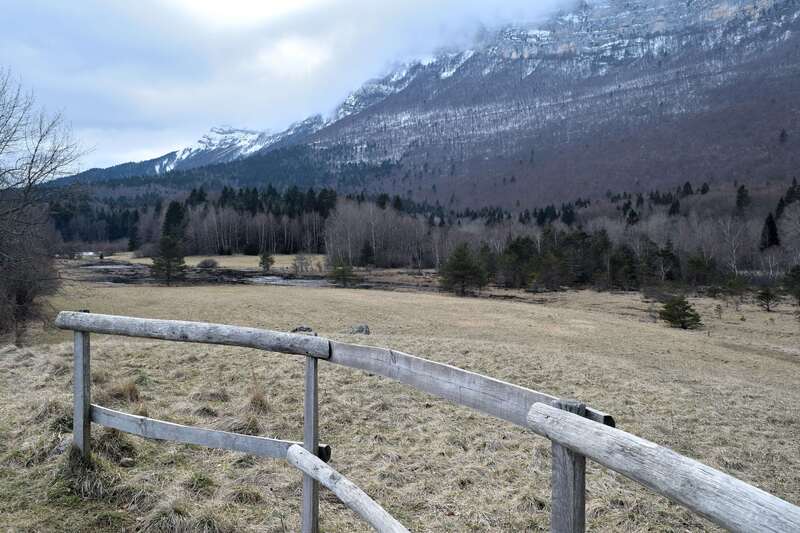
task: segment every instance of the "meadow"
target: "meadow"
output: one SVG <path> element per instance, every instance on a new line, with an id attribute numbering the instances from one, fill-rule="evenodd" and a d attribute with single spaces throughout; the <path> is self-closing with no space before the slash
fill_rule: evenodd
<path id="1" fill-rule="evenodd" d="M 247 270 L 259 270 L 259 256 L 238 255 L 186 256 L 185 262 L 188 267 L 196 267 L 202 260 L 209 259 L 216 261 L 220 268 Z M 274 262 L 271 270 L 286 272 L 292 271 L 296 256 L 289 254 L 277 254 L 273 256 Z M 126 252 L 118 253 L 108 257 L 109 260 L 126 262 L 135 264 L 152 265 L 152 258 L 134 257 L 134 253 Z M 305 254 L 313 271 L 320 271 L 319 265 L 325 266 L 325 256 L 321 254 Z"/>
<path id="2" fill-rule="evenodd" d="M 50 302 L 54 310 L 86 308 L 99 313 L 228 323 L 287 331 L 303 324 L 332 339 L 394 348 L 560 396 L 576 398 L 615 416 L 618 427 L 716 467 L 794 503 L 800 503 L 800 328 L 787 301 L 770 314 L 747 302 L 739 309 L 712 299 L 691 299 L 705 320 L 705 329 L 690 332 L 672 329 L 653 319 L 652 305 L 636 293 L 566 292 L 527 297 L 525 301 L 467 298 L 431 293 L 265 286 L 211 286 L 169 287 L 72 283 Z M 89 487 L 69 477 L 64 449 L 70 434 L 72 350 L 69 333 L 46 328 L 33 333 L 30 347 L 0 347 L 0 529 L 15 531 L 298 531 L 301 475 L 280 461 L 120 435 L 94 426 L 95 450 L 104 475 Z M 534 434 L 384 379 L 322 362 L 320 368 L 320 440 L 333 446 L 332 464 L 413 531 L 546 531 L 549 525 L 550 442 Z M 302 358 L 238 348 L 92 336 L 93 402 L 180 423 L 302 441 Z M 591 531 L 715 531 L 707 521 L 592 463 L 587 470 L 587 528 Z M 367 531 L 367 527 L 323 488 L 320 527 L 327 532 Z M 351 325 L 368 323 L 371 336 L 349 334 Z"/>

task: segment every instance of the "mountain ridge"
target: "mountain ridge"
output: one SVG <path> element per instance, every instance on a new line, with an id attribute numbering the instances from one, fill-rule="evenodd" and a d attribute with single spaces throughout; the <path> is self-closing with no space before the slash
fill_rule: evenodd
<path id="1" fill-rule="evenodd" d="M 450 199 L 466 205 L 484 202 L 508 203 L 528 194 L 552 199 L 582 191 L 598 194 L 610 188 L 657 186 L 700 175 L 712 180 L 747 179 L 748 174 L 791 173 L 800 162 L 795 146 L 800 96 L 800 5 L 797 0 L 699 0 L 683 3 L 635 0 L 588 0 L 542 24 L 509 26 L 487 33 L 466 50 L 442 52 L 431 60 L 411 62 L 359 87 L 327 118 L 317 115 L 276 134 L 260 133 L 255 144 L 237 145 L 226 151 L 215 146 L 177 160 L 171 168 L 167 159 L 158 170 L 188 170 L 208 165 L 262 157 L 281 148 L 301 144 L 326 153 L 325 163 L 331 171 L 354 164 L 395 166 L 395 171 L 358 185 L 430 201 Z M 777 145 L 780 131 L 787 131 L 788 142 Z M 145 168 L 122 165 L 127 173 Z M 102 170 L 91 178 L 104 179 Z"/>

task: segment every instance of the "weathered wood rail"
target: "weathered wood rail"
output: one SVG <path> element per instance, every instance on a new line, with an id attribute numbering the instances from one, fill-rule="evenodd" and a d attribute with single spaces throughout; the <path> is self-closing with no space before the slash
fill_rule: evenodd
<path id="1" fill-rule="evenodd" d="M 589 422 L 584 418 L 558 408 L 536 403 L 529 412 L 528 421 L 531 430 L 568 449 L 576 456 L 589 459 L 620 473 L 725 528 L 731 531 L 750 532 L 800 532 L 800 508 L 735 478 L 659 445 L 620 430 Z"/>
<path id="2" fill-rule="evenodd" d="M 85 455 L 89 455 L 90 421 L 144 437 L 227 449 L 286 460 L 303 473 L 302 532 L 318 532 L 319 482 L 335 493 L 344 503 L 378 531 L 394 533 L 408 531 L 362 491 L 325 463 L 330 459 L 331 447 L 319 444 L 317 374 L 320 360 L 380 375 L 528 429 L 553 441 L 552 505 L 551 532 L 570 533 L 585 531 L 585 466 L 587 458 L 620 473 L 733 532 L 800 532 L 800 508 L 710 467 L 616 428 L 613 416 L 587 406 L 451 366 L 388 349 L 341 343 L 318 337 L 215 324 L 137 318 L 64 311 L 56 319 L 57 327 L 75 331 L 74 404 L 74 443 Z M 90 385 L 90 333 L 248 347 L 267 351 L 306 356 L 306 364 L 303 443 L 248 436 L 169 423 L 122 413 L 91 404 Z"/>

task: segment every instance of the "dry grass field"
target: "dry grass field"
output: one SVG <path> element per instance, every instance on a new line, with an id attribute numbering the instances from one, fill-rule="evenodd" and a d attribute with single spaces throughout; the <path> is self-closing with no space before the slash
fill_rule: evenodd
<path id="1" fill-rule="evenodd" d="M 216 261 L 221 268 L 225 268 L 251 270 L 255 270 L 259 269 L 259 256 L 235 255 L 222 255 L 220 256 L 189 256 L 185 258 L 186 265 L 192 267 L 196 267 L 199 262 L 205 259 L 212 259 Z M 273 255 L 275 262 L 273 266 L 273 270 L 280 271 L 291 271 L 296 255 Z M 113 255 L 108 257 L 109 260 L 122 261 L 137 264 L 151 265 L 153 261 L 149 258 L 135 258 L 132 253 L 126 252 Z M 318 265 L 325 266 L 325 256 L 316 254 L 307 254 L 306 256 L 309 260 L 313 270 L 319 270 Z"/>
<path id="2" fill-rule="evenodd" d="M 796 503 L 800 503 L 800 329 L 787 303 L 769 315 L 752 305 L 725 308 L 717 319 L 714 300 L 694 300 L 706 323 L 704 331 L 682 332 L 654 322 L 641 296 L 574 292 L 537 297 L 533 302 L 468 299 L 425 293 L 259 286 L 154 287 L 75 284 L 51 302 L 55 308 L 150 317 L 210 321 L 287 330 L 304 323 L 328 338 L 395 348 L 561 396 L 578 398 L 615 416 L 620 428 L 670 447 Z M 31 348 L 0 347 L 0 531 L 298 531 L 301 475 L 279 461 L 136 438 L 94 428 L 100 472 L 91 480 L 71 478 L 63 448 L 70 428 L 71 346 L 67 333 L 50 330 L 35 334 Z M 549 524 L 550 443 L 526 431 L 380 378 L 321 362 L 321 440 L 333 446 L 332 465 L 356 483 L 413 531 L 546 531 Z M 95 335 L 92 340 L 93 400 L 100 404 L 174 422 L 302 440 L 302 358 L 235 348 L 146 341 Z M 713 531 L 707 522 L 611 472 L 590 463 L 587 474 L 589 531 Z M 365 525 L 323 488 L 320 525 L 325 532 L 366 531 Z M 368 323 L 373 334 L 368 337 L 345 333 L 355 323 Z M 120 467 L 122 457 L 133 458 L 133 466 Z"/>

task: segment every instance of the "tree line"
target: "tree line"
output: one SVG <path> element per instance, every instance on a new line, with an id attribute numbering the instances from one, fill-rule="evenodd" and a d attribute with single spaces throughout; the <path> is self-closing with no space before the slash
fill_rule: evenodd
<path id="1" fill-rule="evenodd" d="M 462 242 L 486 259 L 487 279 L 505 287 L 530 287 L 585 286 L 632 289 L 655 283 L 674 282 L 697 286 L 717 283 L 730 275 L 761 280 L 775 279 L 800 261 L 800 187 L 795 180 L 788 185 L 757 186 L 752 192 L 745 185 L 694 186 L 689 182 L 673 190 L 644 193 L 608 193 L 604 199 L 586 199 L 514 212 L 501 208 L 456 211 L 384 194 L 341 196 L 331 189 L 267 189 L 223 187 L 215 191 L 199 187 L 173 197 L 185 207 L 185 253 L 196 255 L 283 253 L 326 253 L 331 263 L 342 262 L 355 267 L 438 269 Z M 64 239 L 105 231 L 108 236 L 127 238 L 127 248 L 152 256 L 161 235 L 166 198 L 150 196 L 141 208 L 116 199 L 112 205 L 99 201 L 68 206 L 62 202 L 51 206 L 56 227 Z"/>

